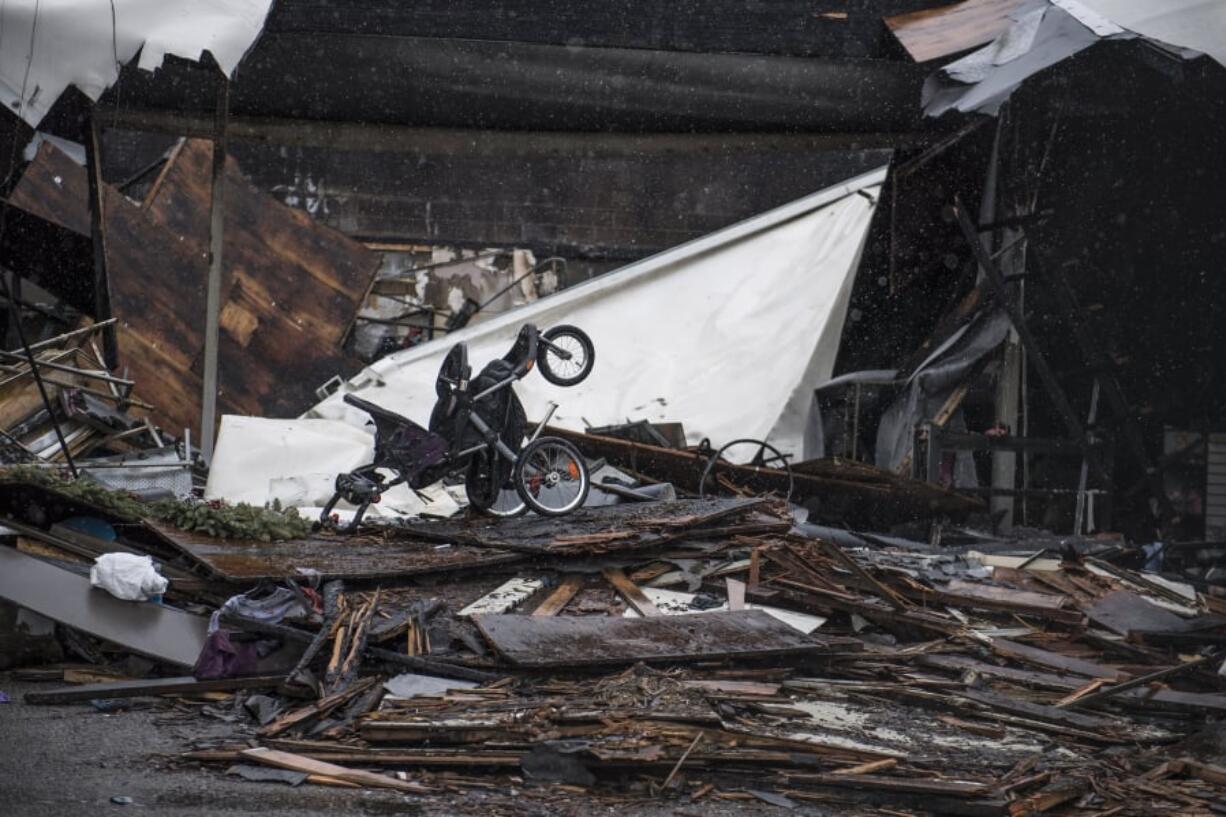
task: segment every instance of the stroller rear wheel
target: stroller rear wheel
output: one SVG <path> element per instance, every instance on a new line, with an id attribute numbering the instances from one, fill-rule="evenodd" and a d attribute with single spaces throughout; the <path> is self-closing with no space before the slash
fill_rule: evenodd
<path id="1" fill-rule="evenodd" d="M 546 516 L 559 516 L 569 513 L 583 505 L 590 488 L 590 479 L 585 459 L 576 447 L 568 441 L 554 437 L 541 437 L 527 445 L 519 455 L 513 471 L 514 487 L 527 506 L 537 513 Z"/>

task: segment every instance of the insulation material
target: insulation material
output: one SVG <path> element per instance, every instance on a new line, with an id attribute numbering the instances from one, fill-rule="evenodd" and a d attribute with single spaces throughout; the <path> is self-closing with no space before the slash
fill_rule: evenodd
<path id="1" fill-rule="evenodd" d="M 5 0 L 0 23 L 0 99 L 8 109 L 18 112 L 30 126 L 37 126 L 68 85 L 74 85 L 94 101 L 117 79 L 119 68 L 140 53 L 138 67 L 149 72 L 159 67 L 167 54 L 199 61 L 206 50 L 210 52 L 228 78 L 260 34 L 272 0 L 110 0 Z"/>
<path id="2" fill-rule="evenodd" d="M 337 473 L 350 471 L 371 461 L 373 454 L 373 437 L 364 430 L 343 423 L 324 420 L 281 420 L 225 415 L 222 420 L 206 487 L 206 497 L 261 506 L 270 500 L 273 486 L 284 489 L 288 479 L 297 478 L 293 489 L 322 481 L 330 484 Z M 309 488 L 303 488 L 308 492 L 290 504 L 308 503 Z M 326 475 L 312 480 L 307 475 Z"/>
<path id="3" fill-rule="evenodd" d="M 570 430 L 635 420 L 684 423 L 688 442 L 695 444 L 705 437 L 717 442 L 746 437 L 765 439 L 784 451 L 806 459 L 803 440 L 811 418 L 813 389 L 831 377 L 855 273 L 886 172 L 884 167 L 440 339 L 388 356 L 369 367 L 306 415 L 364 425 L 368 417 L 341 401 L 346 390 L 425 425 L 435 399 L 434 383 L 444 355 L 456 342 L 465 341 L 474 370 L 508 351 L 521 325 L 530 321 L 542 329 L 562 323 L 577 325 L 591 336 L 596 348 L 595 369 L 585 382 L 563 391 L 533 374 L 516 386 L 530 418 L 543 416 L 550 399 L 562 404 L 552 422 Z"/>

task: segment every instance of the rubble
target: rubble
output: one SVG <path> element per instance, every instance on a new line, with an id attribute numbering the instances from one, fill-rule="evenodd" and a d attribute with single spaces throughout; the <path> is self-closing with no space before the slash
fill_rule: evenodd
<path id="1" fill-rule="evenodd" d="M 408 810 L 505 814 L 594 810 L 992 817 L 1226 814 L 1226 444 L 1218 357 L 1220 225 L 1171 191 L 1226 189 L 1209 165 L 1194 167 L 1196 185 L 1169 181 L 1218 112 L 1223 14 L 1189 0 L 1148 15 L 1132 0 L 963 0 L 816 12 L 796 4 L 797 21 L 742 38 L 717 9 L 686 25 L 642 10 L 647 33 L 584 41 L 587 21 L 559 10 L 576 32 L 537 34 L 538 14 L 379 9 L 375 23 L 308 3 L 237 2 L 191 32 L 157 12 L 144 25 L 111 7 L 109 49 L 96 37 L 100 16 L 73 21 L 19 0 L 16 32 L 4 31 L 0 78 L 0 300 L 0 654 L 5 712 L 175 716 L 174 751 L 157 768 L 308 804 L 320 786 Z M 744 182 L 693 180 L 675 156 L 746 143 L 777 158 L 753 185 L 773 190 L 815 143 L 842 154 L 837 175 L 743 214 Z M 478 159 L 482 184 L 424 204 L 409 228 L 383 210 L 392 188 L 440 185 L 428 154 Z M 661 213 L 602 183 L 609 155 L 632 148 L 676 197 Z M 1156 163 L 1147 137 L 1113 163 L 1090 165 L 1131 116 L 1173 141 Z M 1103 65 L 1163 95 L 1158 114 L 1102 91 Z M 319 156 L 368 171 L 372 189 L 329 190 Z M 310 78 L 280 68 L 345 43 L 365 44 Z M 594 199 L 565 225 L 559 189 L 587 186 Z M 505 188 L 497 166 L 514 156 L 534 189 Z M 468 21 L 460 39 L 421 35 L 454 12 Z M 517 221 L 542 206 L 555 212 L 551 226 Z M 286 96 L 246 84 L 241 62 Z M 557 173 L 569 150 L 591 176 Z M 529 373 L 570 394 L 559 407 Z M 52 53 L 35 60 L 36 22 Z"/>
<path id="2" fill-rule="evenodd" d="M 85 507 L 122 531 L 113 544 L 140 551 L 139 541 L 160 543 L 159 559 L 194 579 L 167 596 L 189 606 L 224 596 L 238 575 L 214 572 L 215 559 L 244 553 L 247 581 L 323 581 L 312 612 L 298 623 L 246 618 L 230 604 L 220 624 L 235 639 L 275 639 L 296 658 L 279 673 L 204 681 L 172 675 L 32 692 L 28 704 L 58 704 L 102 698 L 223 694 L 261 716 L 240 716 L 229 745 L 185 750 L 181 760 L 224 771 L 250 764 L 298 771 L 304 784 L 385 787 L 422 797 L 504 782 L 508 776 L 603 797 L 627 790 L 669 798 L 738 798 L 920 810 L 936 814 L 1035 814 L 1079 804 L 1101 813 L 1138 814 L 1173 808 L 1212 811 L 1214 768 L 1185 749 L 1226 701 L 1218 669 L 1224 621 L 1201 594 L 1098 559 L 1109 543 L 1010 568 L 965 546 L 840 546 L 793 523 L 785 506 L 760 499 L 686 499 L 585 509 L 561 520 L 422 521 L 352 538 L 326 533 L 269 544 L 216 538 L 205 555 L 165 521 L 133 526 L 104 504 Z M 367 554 L 396 553 L 421 542 L 417 564 L 391 560 L 381 572 L 332 570 L 321 555 L 316 571 L 292 570 L 299 552 L 342 553 L 363 538 Z M 125 637 L 18 594 L 6 583 L 4 597 L 121 644 Z M 148 634 L 129 646 L 172 667 L 193 661 L 206 627 L 203 618 L 181 659 L 151 650 Z M 62 540 L 30 525 L 29 502 L 5 510 L 26 536 L 52 552 Z M 166 608 L 110 599 L 135 613 Z M 58 511 L 44 485 L 39 495 L 44 514 Z M 37 562 L 40 568 L 85 584 L 62 567 Z M 1189 639 L 1173 647 L 1155 634 L 1175 632 Z"/>

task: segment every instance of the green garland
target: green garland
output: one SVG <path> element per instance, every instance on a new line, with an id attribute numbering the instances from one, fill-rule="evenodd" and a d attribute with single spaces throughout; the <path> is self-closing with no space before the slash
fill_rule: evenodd
<path id="1" fill-rule="evenodd" d="M 39 485 L 128 521 L 152 518 L 183 530 L 220 538 L 252 539 L 267 542 L 304 537 L 310 532 L 311 523 L 299 515 L 295 508 L 283 509 L 278 501 L 270 508 L 258 507 L 243 503 L 232 505 L 216 501 L 207 502 L 173 499 L 168 499 L 146 504 L 123 492 L 110 489 L 89 480 L 66 481 L 48 469 L 23 465 L 15 465 L 0 469 L 0 481 L 15 481 Z"/>

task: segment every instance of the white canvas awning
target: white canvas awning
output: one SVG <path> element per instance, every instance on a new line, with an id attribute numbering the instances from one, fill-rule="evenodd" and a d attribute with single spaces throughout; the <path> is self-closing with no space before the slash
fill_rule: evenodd
<path id="1" fill-rule="evenodd" d="M 473 370 L 506 353 L 523 323 L 532 322 L 542 329 L 561 323 L 577 325 L 591 336 L 596 348 L 594 371 L 585 382 L 566 390 L 552 385 L 533 372 L 516 387 L 531 419 L 543 417 L 549 400 L 561 404 L 553 423 L 573 429 L 638 420 L 683 422 L 691 444 L 708 437 L 717 445 L 742 437 L 763 439 L 802 458 L 804 433 L 810 419 L 813 390 L 832 374 L 856 269 L 886 173 L 884 167 L 443 338 L 389 356 L 370 366 L 342 388 L 425 425 L 435 399 L 434 382 L 445 353 L 457 342 L 466 341 Z M 367 415 L 343 403 L 339 391 L 304 415 L 365 425 Z"/>

